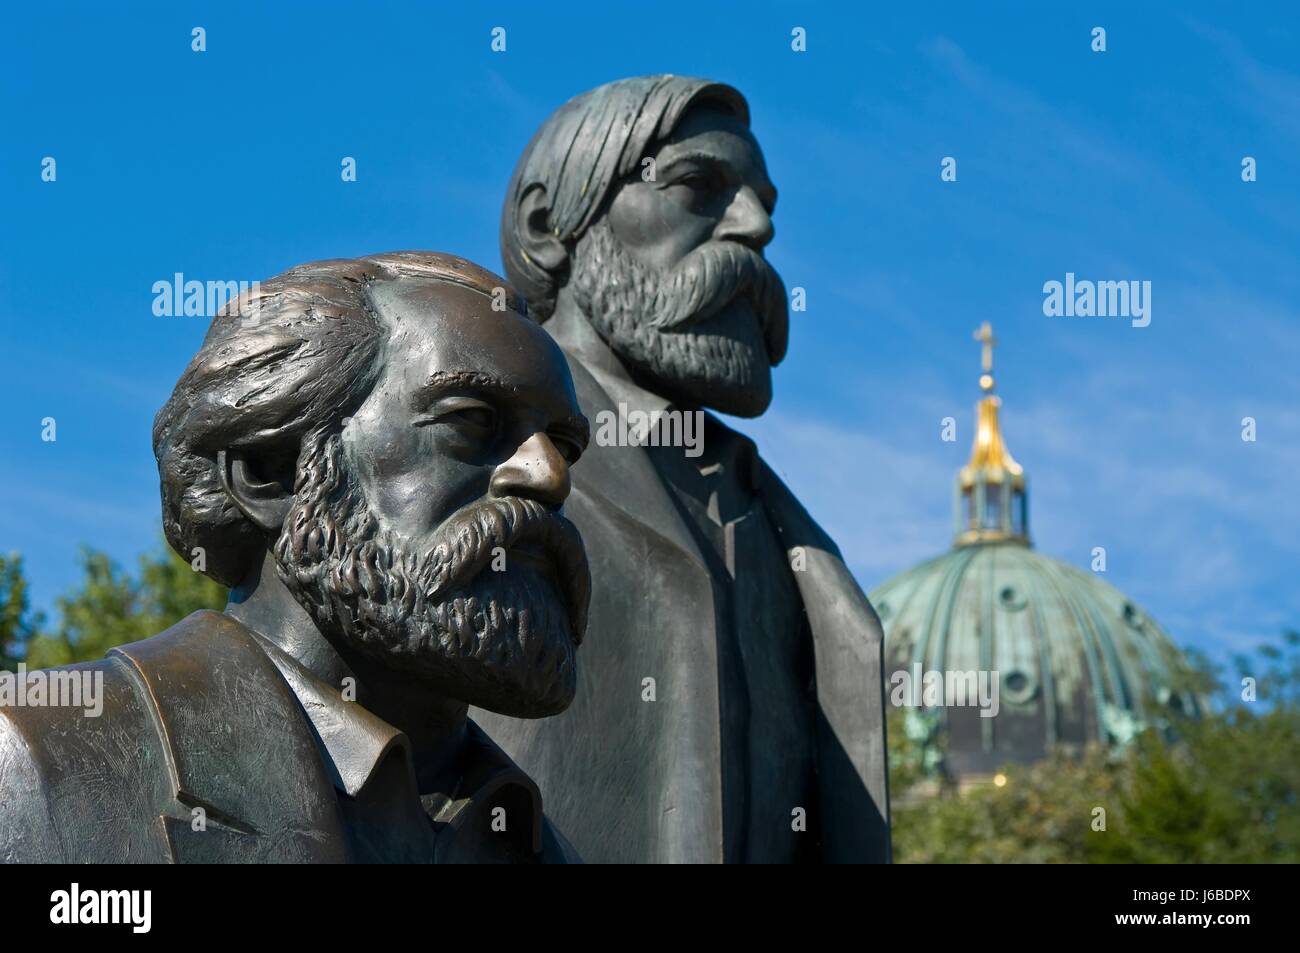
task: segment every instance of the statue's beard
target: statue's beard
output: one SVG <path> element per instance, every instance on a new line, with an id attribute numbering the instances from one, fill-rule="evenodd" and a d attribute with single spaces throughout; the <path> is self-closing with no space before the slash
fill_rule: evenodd
<path id="1" fill-rule="evenodd" d="M 576 648 L 584 634 L 591 579 L 581 539 L 572 524 L 537 501 L 514 497 L 481 501 L 456 512 L 421 544 L 377 530 L 377 522 L 345 463 L 338 435 L 324 440 L 299 463 L 294 505 L 272 550 L 280 577 L 323 632 L 387 666 L 429 681 L 430 689 L 472 705 L 518 717 L 542 717 L 567 709 L 576 689 Z"/>
<path id="2" fill-rule="evenodd" d="M 771 368 L 784 357 L 788 336 L 788 315 L 784 285 L 762 255 L 747 246 L 730 241 L 710 241 L 693 250 L 672 268 L 663 271 L 646 266 L 629 254 L 604 222 L 598 222 L 583 235 L 575 247 L 570 283 L 576 302 L 608 345 L 650 389 L 685 407 L 703 406 L 739 416 L 758 416 L 766 410 L 772 398 Z"/>

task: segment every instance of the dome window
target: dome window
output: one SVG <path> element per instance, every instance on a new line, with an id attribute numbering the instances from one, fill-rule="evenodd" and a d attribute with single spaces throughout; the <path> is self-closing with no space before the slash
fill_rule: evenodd
<path id="1" fill-rule="evenodd" d="M 1003 607 L 1009 611 L 1019 611 L 1025 608 L 1027 604 L 1027 599 L 1022 595 L 1012 586 L 1006 586 L 1001 591 L 999 595 L 1000 602 Z"/>
<path id="2" fill-rule="evenodd" d="M 1037 680 L 1029 673 L 1019 670 L 1013 670 L 1002 676 L 1002 692 L 1004 697 L 1009 703 L 1017 705 L 1027 705 L 1037 696 L 1038 688 Z"/>

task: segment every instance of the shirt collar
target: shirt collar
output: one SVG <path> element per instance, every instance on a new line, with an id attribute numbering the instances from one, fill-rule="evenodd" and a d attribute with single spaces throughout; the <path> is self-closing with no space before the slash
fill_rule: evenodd
<path id="1" fill-rule="evenodd" d="M 343 699 L 341 692 L 319 679 L 297 660 L 260 635 L 258 640 L 295 694 L 318 737 L 327 770 L 336 789 L 357 799 L 376 776 L 388 757 L 396 752 L 405 766 L 403 781 L 413 801 L 420 801 L 409 737 L 356 702 Z M 513 828 L 534 853 L 542 851 L 543 811 L 539 787 L 473 721 L 469 721 L 462 753 L 460 780 L 452 793 L 425 797 L 427 811 L 435 823 L 457 831 L 510 789 L 531 808 L 525 812 L 524 824 Z"/>
<path id="2" fill-rule="evenodd" d="M 492 820 L 491 809 L 501 804 L 522 805 L 525 825 L 522 829 L 515 828 L 520 843 L 536 855 L 543 850 L 544 816 L 540 789 L 472 719 L 467 726 L 464 771 L 456 792 L 452 796 L 441 795 L 425 799 L 426 808 L 434 821 L 457 833 L 468 828 L 489 829 Z M 445 833 L 440 835 L 439 850 L 445 850 L 448 838 Z"/>
<path id="3" fill-rule="evenodd" d="M 355 702 L 345 700 L 340 691 L 319 679 L 297 660 L 263 637 L 261 644 L 293 691 L 312 725 L 327 756 L 327 769 L 336 788 L 354 798 L 365 788 L 387 756 L 395 750 L 402 752 L 408 765 L 411 761 L 410 741 L 404 733 Z M 412 770 L 412 793 L 416 789 Z"/>

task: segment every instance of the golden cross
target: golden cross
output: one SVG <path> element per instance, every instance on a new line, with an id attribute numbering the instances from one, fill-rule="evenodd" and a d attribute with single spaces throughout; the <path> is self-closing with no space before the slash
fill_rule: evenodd
<path id="1" fill-rule="evenodd" d="M 974 334 L 974 339 L 982 343 L 982 370 L 988 372 L 992 370 L 993 346 L 998 342 L 993 335 L 990 323 L 985 321 Z"/>
<path id="2" fill-rule="evenodd" d="M 993 382 L 991 374 L 993 363 L 993 348 L 997 341 L 993 334 L 989 321 L 984 321 L 974 335 L 974 339 L 982 344 L 981 359 L 983 374 L 980 381 L 981 388 L 987 392 L 992 390 Z"/>

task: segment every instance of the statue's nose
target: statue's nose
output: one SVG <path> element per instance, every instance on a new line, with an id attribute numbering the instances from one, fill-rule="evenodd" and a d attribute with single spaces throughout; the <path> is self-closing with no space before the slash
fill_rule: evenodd
<path id="1" fill-rule="evenodd" d="M 521 444 L 513 455 L 496 468 L 490 484 L 490 494 L 495 497 L 515 496 L 534 499 L 547 505 L 558 508 L 568 496 L 571 486 L 568 464 L 547 435 L 538 431 Z"/>
<path id="2" fill-rule="evenodd" d="M 730 206 L 715 230 L 714 238 L 718 240 L 730 240 L 745 244 L 759 252 L 774 238 L 774 227 L 768 211 L 752 188 L 743 185 L 737 192 Z"/>

